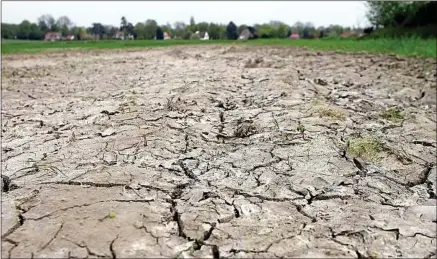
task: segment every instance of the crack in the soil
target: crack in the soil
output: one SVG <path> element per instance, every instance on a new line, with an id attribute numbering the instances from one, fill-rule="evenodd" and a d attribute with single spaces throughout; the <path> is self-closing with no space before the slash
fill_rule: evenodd
<path id="1" fill-rule="evenodd" d="M 189 178 L 195 181 L 199 181 L 198 177 L 190 170 L 186 167 L 182 161 L 179 161 L 179 165 L 182 169 L 184 174 Z"/>
<path id="2" fill-rule="evenodd" d="M 344 243 L 336 239 L 336 236 L 341 236 L 351 234 L 360 233 L 356 231 L 344 231 L 337 234 L 335 234 L 333 229 L 330 227 L 329 226 L 330 235 L 330 239 L 334 242 L 341 245 L 346 247 L 355 251 L 355 253 L 359 259 L 370 259 L 371 257 L 366 256 L 362 255 L 358 248 L 350 244 Z M 359 234 L 364 238 L 361 233 Z"/>
<path id="3" fill-rule="evenodd" d="M 209 225 L 212 227 L 209 230 L 205 231 L 202 237 L 194 239 L 186 235 L 184 231 L 184 224 L 181 218 L 181 215 L 177 209 L 177 201 L 181 196 L 183 192 L 190 184 L 183 184 L 177 186 L 174 190 L 171 195 L 171 199 L 170 204 L 171 202 L 170 212 L 173 213 L 173 221 L 177 222 L 178 230 L 178 236 L 179 236 L 189 241 L 193 241 L 193 245 L 189 248 L 185 250 L 179 252 L 178 256 L 183 252 L 192 249 L 195 251 L 200 250 L 203 245 L 207 245 L 212 246 L 212 252 L 214 258 L 219 258 L 219 254 L 218 247 L 215 245 L 206 244 L 205 242 L 211 237 L 212 233 L 216 226 L 215 222 Z"/>
<path id="4" fill-rule="evenodd" d="M 61 223 L 60 227 L 59 228 L 51 239 L 38 250 L 38 252 L 42 251 L 43 250 L 49 246 L 57 237 L 59 233 L 62 229 L 64 225 L 64 223 Z"/>
<path id="5" fill-rule="evenodd" d="M 181 220 L 180 215 L 177 209 L 177 202 L 176 200 L 180 198 L 183 193 L 183 191 L 191 184 L 185 183 L 187 184 L 181 184 L 176 186 L 170 196 L 171 197 L 170 204 L 171 204 L 170 211 L 173 215 L 173 221 L 177 222 L 178 228 L 178 236 L 183 237 L 181 238 L 187 239 L 187 237 L 183 230 L 183 223 Z"/>
<path id="6" fill-rule="evenodd" d="M 435 253 L 437 252 L 433 251 L 431 252 L 427 255 L 423 258 L 425 259 L 429 259 L 435 256 L 437 254 Z"/>
<path id="7" fill-rule="evenodd" d="M 21 204 L 20 205 L 16 205 L 15 207 L 18 213 L 17 217 L 17 221 L 16 222 L 8 231 L 4 233 L 1 237 L 3 239 L 15 232 L 17 229 L 23 225 L 26 219 L 24 218 L 23 213 L 24 213 L 22 209 L 19 207 Z"/>
<path id="8" fill-rule="evenodd" d="M 381 227 L 373 226 L 369 227 L 372 228 L 377 229 L 382 231 L 395 233 L 395 239 L 398 240 L 399 240 L 399 236 L 401 235 L 400 233 L 400 229 L 398 228 L 389 229 L 385 229 Z"/>
<path id="9" fill-rule="evenodd" d="M 139 186 L 143 188 L 150 189 L 148 190 L 153 190 L 162 192 L 166 194 L 170 194 L 171 193 L 170 190 L 165 189 L 158 187 L 150 185 L 140 183 Z M 128 186 L 127 186 L 127 188 L 132 188 Z"/>
<path id="10" fill-rule="evenodd" d="M 64 237 L 61 239 L 63 239 L 74 244 L 75 245 L 81 248 L 85 248 L 88 254 L 88 256 L 94 256 L 98 258 L 107 258 L 107 256 L 98 254 L 90 250 L 86 244 L 79 244 L 75 242 Z"/>
<path id="11" fill-rule="evenodd" d="M 416 140 L 414 141 L 413 141 L 410 143 L 422 145 L 426 147 L 432 147 L 436 148 L 436 144 L 431 142 Z"/>
<path id="12" fill-rule="evenodd" d="M 114 242 L 118 239 L 119 235 L 117 234 L 116 238 L 111 241 L 109 248 L 110 251 L 113 259 L 116 259 L 117 258 L 116 255 L 115 251 L 113 245 L 114 247 Z"/>
<path id="13" fill-rule="evenodd" d="M 430 174 L 432 169 L 435 165 L 431 164 L 428 164 L 419 174 L 417 177 L 417 179 L 413 181 L 410 181 L 406 184 L 410 187 L 412 187 L 426 183 Z"/>
<path id="14" fill-rule="evenodd" d="M 302 215 L 312 220 L 310 221 L 314 223 L 316 222 L 317 222 L 317 221 L 316 217 L 310 215 L 304 211 L 304 206 L 300 205 L 297 205 L 295 206 L 297 211 Z"/>
<path id="15" fill-rule="evenodd" d="M 158 246 L 159 242 L 159 237 L 155 236 L 152 232 L 148 230 L 146 226 L 143 225 L 143 226 L 138 229 L 144 229 L 145 232 L 154 238 L 155 238 L 156 243 Z"/>
<path id="16" fill-rule="evenodd" d="M 247 173 L 249 173 L 255 171 L 257 169 L 271 166 L 272 165 L 280 162 L 284 160 L 278 157 L 279 158 L 275 159 L 263 164 L 256 165 L 253 167 L 245 171 Z"/>
<path id="17" fill-rule="evenodd" d="M 434 190 L 433 186 L 434 184 L 430 181 L 428 181 L 427 184 L 427 192 L 429 196 L 430 199 L 437 199 L 437 195 Z"/>
<path id="18" fill-rule="evenodd" d="M 88 182 L 74 181 L 55 181 L 51 182 L 43 182 L 40 184 L 51 184 L 66 185 L 70 185 L 89 186 L 107 188 L 116 187 L 125 186 L 129 184 L 117 183 L 98 183 L 92 182 L 86 181 Z"/>
<path id="19" fill-rule="evenodd" d="M 245 192 L 245 191 L 229 187 L 225 187 L 230 190 L 234 191 L 235 195 L 241 195 L 245 197 L 246 198 L 258 198 L 264 201 L 266 200 L 269 201 L 283 202 L 290 201 L 300 200 L 305 199 L 304 197 L 300 196 L 301 197 L 291 198 L 284 197 L 280 198 L 270 197 L 264 196 L 260 194 L 252 194 Z"/>
<path id="20" fill-rule="evenodd" d="M 2 238 L 2 241 L 8 242 L 14 245 L 14 246 L 9 249 L 8 252 L 8 259 L 11 259 L 11 255 L 13 250 L 19 245 L 19 242 L 13 240 L 8 238 Z"/>
<path id="21" fill-rule="evenodd" d="M 232 248 L 229 252 L 235 254 L 240 252 L 251 253 L 259 254 L 260 253 L 267 253 L 271 247 L 275 244 L 277 244 L 282 241 L 285 240 L 292 239 L 302 234 L 303 229 L 306 227 L 306 223 L 303 223 L 299 230 L 299 231 L 297 234 L 291 235 L 277 239 L 267 245 L 264 249 L 260 250 L 252 250 L 240 249 L 236 249 Z"/>

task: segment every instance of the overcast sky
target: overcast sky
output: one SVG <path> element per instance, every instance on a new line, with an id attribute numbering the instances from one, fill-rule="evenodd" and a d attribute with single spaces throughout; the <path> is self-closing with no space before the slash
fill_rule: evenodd
<path id="1" fill-rule="evenodd" d="M 311 22 L 316 26 L 326 26 L 332 24 L 337 24 L 345 26 L 364 26 L 368 24 L 365 14 L 367 9 L 365 3 L 360 1 L 287 1 L 280 1 L 276 2 L 268 1 L 263 2 L 225 1 L 220 2 L 210 1 L 193 1 L 187 2 L 177 1 L 173 2 L 169 1 L 143 1 L 67 1 L 63 2 L 45 1 L 2 1 L 2 22 L 13 23 L 19 23 L 25 19 L 35 23 L 41 14 L 51 14 L 56 18 L 63 15 L 68 16 L 77 26 L 90 26 L 94 22 L 99 22 L 105 25 L 112 25 L 119 26 L 121 17 L 125 16 L 130 23 L 143 22 L 147 19 L 154 19 L 160 24 L 173 23 L 177 21 L 182 21 L 189 23 L 190 16 L 194 16 L 196 23 L 204 21 L 227 24 L 230 20 L 238 25 L 245 24 L 250 25 L 267 22 L 271 20 L 278 20 L 293 25 L 296 21 Z"/>

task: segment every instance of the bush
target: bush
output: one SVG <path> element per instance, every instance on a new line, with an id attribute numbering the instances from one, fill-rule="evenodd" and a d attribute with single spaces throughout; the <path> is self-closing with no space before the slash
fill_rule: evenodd
<path id="1" fill-rule="evenodd" d="M 374 30 L 374 28 L 372 27 L 366 27 L 368 28 L 364 28 L 363 33 L 367 35 L 372 33 Z"/>
<path id="2" fill-rule="evenodd" d="M 200 40 L 200 35 L 198 34 L 192 34 L 190 37 L 191 40 Z"/>
<path id="3" fill-rule="evenodd" d="M 414 28 L 388 28 L 378 29 L 367 35 L 363 37 L 367 39 L 372 38 L 372 39 L 383 38 L 416 38 L 414 37 L 423 38 L 437 38 L 437 25 L 428 25 Z"/>

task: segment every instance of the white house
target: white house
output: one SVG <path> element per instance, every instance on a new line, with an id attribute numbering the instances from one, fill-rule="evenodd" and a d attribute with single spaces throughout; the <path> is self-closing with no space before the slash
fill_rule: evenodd
<path id="1" fill-rule="evenodd" d="M 201 32 L 197 31 L 194 33 L 199 35 L 201 40 L 209 40 L 209 37 L 208 32 Z"/>
<path id="2" fill-rule="evenodd" d="M 204 37 L 200 39 L 203 40 L 209 40 L 209 37 L 208 32 L 205 32 Z"/>

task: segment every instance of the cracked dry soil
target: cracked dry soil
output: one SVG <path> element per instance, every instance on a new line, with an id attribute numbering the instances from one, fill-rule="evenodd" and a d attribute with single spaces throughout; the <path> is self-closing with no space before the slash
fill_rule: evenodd
<path id="1" fill-rule="evenodd" d="M 129 51 L 102 51 L 3 56 L 2 96 L 2 258 L 171 257 L 358 257 L 381 257 L 436 258 L 436 65 L 434 60 L 405 59 L 394 56 L 310 51 L 301 49 L 237 46 L 185 46 Z M 381 113 L 396 105 L 402 117 L 392 120 L 381 117 Z M 359 139 L 373 139 L 374 143 L 354 152 L 351 145 Z"/>

